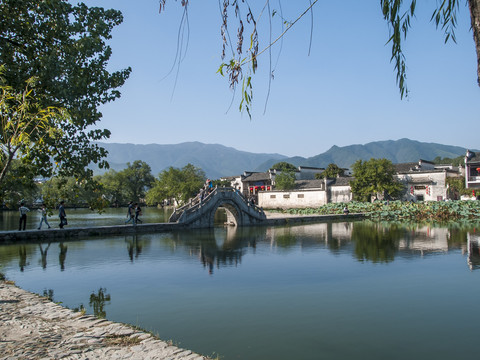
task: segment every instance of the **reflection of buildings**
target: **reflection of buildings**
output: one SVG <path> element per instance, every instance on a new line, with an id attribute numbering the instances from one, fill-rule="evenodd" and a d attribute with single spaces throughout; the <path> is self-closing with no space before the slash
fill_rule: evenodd
<path id="1" fill-rule="evenodd" d="M 480 269 L 480 235 L 479 235 L 468 233 L 467 236 L 467 240 L 468 258 L 467 262 L 469 267 L 471 270 L 475 270 Z"/>
<path id="2" fill-rule="evenodd" d="M 399 250 L 406 250 L 420 252 L 422 256 L 427 252 L 447 252 L 449 249 L 448 243 L 449 231 L 447 228 L 438 228 L 427 225 L 413 229 L 405 234 L 405 237 L 399 240 Z"/>

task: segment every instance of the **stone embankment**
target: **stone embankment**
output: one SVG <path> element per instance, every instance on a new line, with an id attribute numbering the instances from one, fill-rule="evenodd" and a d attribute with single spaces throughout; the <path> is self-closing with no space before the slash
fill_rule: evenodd
<path id="1" fill-rule="evenodd" d="M 206 360 L 206 357 L 196 354 L 191 351 L 179 348 L 156 338 L 152 335 L 129 326 L 101 319 L 64 308 L 38 295 L 30 293 L 4 281 L 0 281 L 0 359 L 118 359 L 135 359 Z"/>

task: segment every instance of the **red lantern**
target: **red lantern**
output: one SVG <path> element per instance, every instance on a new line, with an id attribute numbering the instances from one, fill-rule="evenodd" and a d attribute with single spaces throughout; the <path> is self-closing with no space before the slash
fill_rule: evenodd
<path id="1" fill-rule="evenodd" d="M 261 190 L 265 190 L 265 186 L 261 186 Z"/>
<path id="2" fill-rule="evenodd" d="M 270 186 L 267 186 L 267 190 L 270 191 L 271 187 L 270 189 Z"/>

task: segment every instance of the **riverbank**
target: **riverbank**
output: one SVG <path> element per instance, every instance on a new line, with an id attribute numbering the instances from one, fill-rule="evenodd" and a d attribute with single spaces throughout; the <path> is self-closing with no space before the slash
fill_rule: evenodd
<path id="1" fill-rule="evenodd" d="M 72 311 L 52 302 L 45 298 L 25 291 L 8 282 L 0 281 L 0 359 L 132 359 L 207 360 L 208 358 L 188 350 L 179 348 L 156 338 L 151 334 L 136 329 L 132 327 Z"/>

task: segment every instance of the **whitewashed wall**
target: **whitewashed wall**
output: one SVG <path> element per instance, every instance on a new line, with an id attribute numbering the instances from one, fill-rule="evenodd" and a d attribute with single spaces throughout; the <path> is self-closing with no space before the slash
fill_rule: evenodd
<path id="1" fill-rule="evenodd" d="M 317 207 L 326 204 L 326 194 L 324 190 L 319 190 L 311 189 L 313 190 L 281 191 L 262 191 L 258 193 L 258 206 L 268 209 L 269 208 L 279 208 L 283 209 L 292 208 L 300 208 Z"/>

